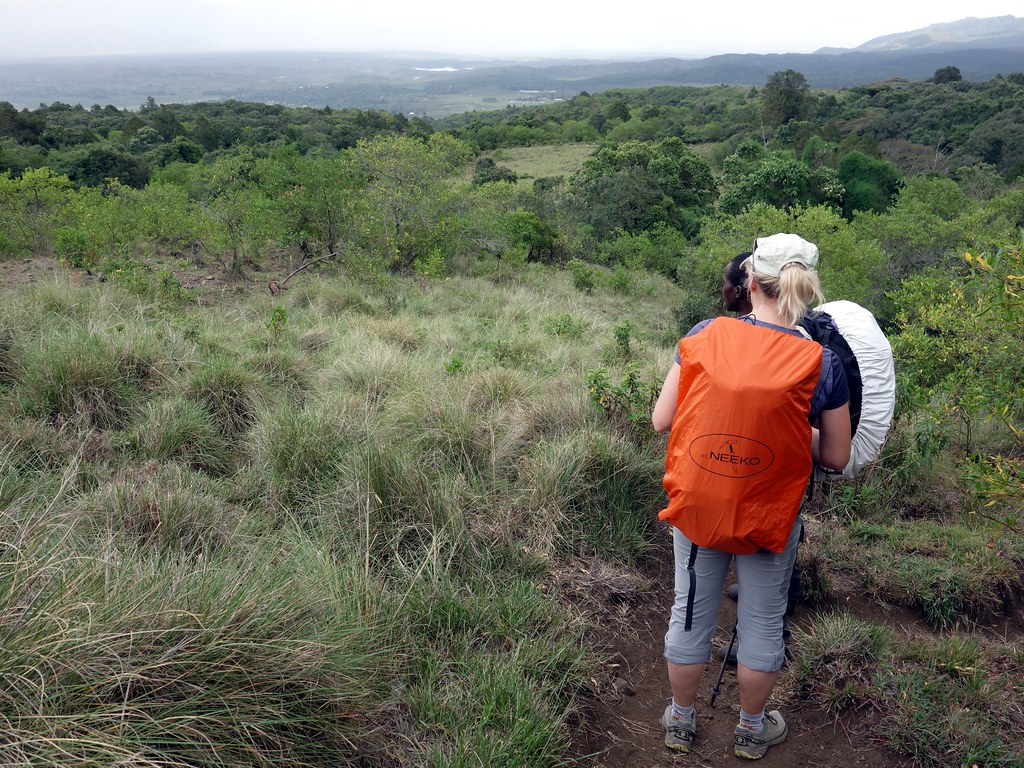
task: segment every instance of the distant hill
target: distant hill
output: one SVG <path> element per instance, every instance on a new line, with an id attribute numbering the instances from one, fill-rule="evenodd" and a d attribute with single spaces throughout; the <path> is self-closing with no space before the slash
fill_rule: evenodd
<path id="1" fill-rule="evenodd" d="M 900 77 L 912 80 L 929 79 L 939 67 L 956 66 L 966 80 L 979 81 L 1024 70 L 1024 20 L 1010 15 L 985 19 L 972 18 L 873 39 L 854 49 L 822 49 L 811 54 L 727 54 L 700 59 L 608 60 L 578 59 L 494 60 L 434 54 L 353 54 L 328 52 L 104 57 L 0 62 L 0 99 L 21 108 L 56 102 L 136 108 L 152 96 L 159 103 L 236 100 L 283 104 L 291 106 L 372 108 L 437 117 L 479 109 L 484 110 L 570 98 L 583 91 L 674 85 L 763 85 L 770 73 L 791 68 L 803 74 L 812 88 L 844 88 Z"/>
<path id="2" fill-rule="evenodd" d="M 967 18 L 957 22 L 933 25 L 919 30 L 889 35 L 873 39 L 857 47 L 856 51 L 868 53 L 875 52 L 914 50 L 919 52 L 940 50 L 951 51 L 968 48 L 975 49 L 983 48 L 988 49 L 1024 50 L 1024 19 L 1008 16 L 981 18 Z"/>

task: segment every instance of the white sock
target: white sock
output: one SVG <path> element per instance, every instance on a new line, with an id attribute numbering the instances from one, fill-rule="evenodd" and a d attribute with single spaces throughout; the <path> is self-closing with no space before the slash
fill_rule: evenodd
<path id="1" fill-rule="evenodd" d="M 673 698 L 672 705 L 672 715 L 684 720 L 690 720 L 693 716 L 695 712 L 695 705 L 684 707 L 677 704 Z"/>
<path id="2" fill-rule="evenodd" d="M 763 708 L 759 714 L 753 715 L 749 714 L 740 708 L 740 726 L 753 732 L 758 733 L 763 729 L 764 713 Z"/>

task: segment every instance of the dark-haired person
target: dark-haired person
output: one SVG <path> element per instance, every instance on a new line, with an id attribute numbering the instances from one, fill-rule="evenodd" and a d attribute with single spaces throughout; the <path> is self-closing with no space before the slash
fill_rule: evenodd
<path id="1" fill-rule="evenodd" d="M 779 711 L 764 712 L 784 660 L 783 627 L 789 581 L 799 536 L 799 506 L 813 462 L 831 468 L 844 468 L 850 456 L 849 397 L 842 365 L 828 350 L 804 338 L 795 327 L 813 299 L 823 299 L 816 271 L 817 247 L 795 235 L 784 233 L 757 240 L 747 266 L 750 312 L 744 319 L 721 318 L 702 321 L 680 342 L 680 356 L 667 375 L 651 418 L 655 430 L 669 432 L 664 484 L 670 501 L 659 517 L 674 524 L 675 597 L 664 645 L 673 700 L 662 715 L 666 747 L 685 753 L 691 750 L 696 734 L 696 693 L 709 656 L 725 574 L 734 557 L 742 596 L 737 608 L 737 632 L 741 641 L 737 671 L 740 694 L 740 721 L 734 730 L 734 754 L 757 760 L 786 738 L 789 730 Z M 704 437 L 731 438 L 734 419 L 729 409 L 757 416 L 750 421 L 763 433 L 740 438 L 752 446 L 759 439 L 771 444 L 772 455 L 758 479 L 758 492 L 747 496 L 739 478 L 700 464 L 711 459 L 734 463 L 747 460 L 741 455 L 693 449 Z M 735 523 L 742 545 L 713 546 L 719 540 L 708 532 L 726 518 Z M 704 393 L 728 391 L 734 398 L 726 404 Z M 786 402 L 786 406 L 767 409 L 759 404 Z M 760 525 L 762 510 L 772 525 Z"/>
<path id="2" fill-rule="evenodd" d="M 752 252 L 742 252 L 728 262 L 723 274 L 722 303 L 725 310 L 741 316 L 749 315 L 752 310 L 747 287 L 747 274 L 743 266 L 752 256 Z"/>

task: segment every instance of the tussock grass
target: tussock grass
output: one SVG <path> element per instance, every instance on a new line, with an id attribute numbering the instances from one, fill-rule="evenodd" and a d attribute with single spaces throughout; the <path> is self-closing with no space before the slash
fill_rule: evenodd
<path id="1" fill-rule="evenodd" d="M 888 650 L 893 638 L 882 627 L 865 622 L 845 613 L 834 613 L 816 618 L 811 629 L 805 632 L 795 627 L 793 631 L 796 654 L 789 675 L 797 684 L 800 695 L 818 703 L 833 715 L 858 706 L 871 698 L 875 671 L 879 661 Z"/>
<path id="2" fill-rule="evenodd" d="M 245 516 L 242 510 L 227 503 L 223 489 L 219 489 L 206 477 L 179 465 L 154 463 L 131 468 L 77 501 L 73 507 L 83 518 L 91 521 L 97 538 L 107 538 L 111 545 L 120 548 L 154 549 L 160 552 L 189 556 L 195 556 L 229 546 L 246 527 L 252 528 L 252 516 Z"/>
<path id="3" fill-rule="evenodd" d="M 22 374 L 24 363 L 23 357 L 24 353 L 17 339 L 17 331 L 9 320 L 0 321 L 0 387 L 6 387 L 15 383 Z"/>
<path id="4" fill-rule="evenodd" d="M 415 681 L 407 696 L 416 726 L 429 729 L 427 757 L 431 764 L 452 766 L 474 764 L 560 766 L 569 737 L 565 723 L 574 699 L 582 685 L 589 660 L 580 636 L 582 625 L 542 595 L 536 583 L 521 579 L 499 579 L 494 575 L 470 572 L 457 581 L 447 577 L 424 578 L 409 596 L 413 638 L 441 639 L 441 643 L 422 650 L 417 659 Z"/>
<path id="5" fill-rule="evenodd" d="M 610 437 L 605 433 L 580 431 L 564 439 L 539 443 L 523 465 L 523 486 L 533 489 L 529 503 L 530 525 L 541 549 L 573 550 L 579 548 L 608 557 L 633 560 L 650 546 L 661 496 L 660 481 L 664 466 L 643 455 L 631 442 Z"/>
<path id="6" fill-rule="evenodd" d="M 20 612 L 23 619 L 8 632 L 4 642 L 5 683 L 0 686 L 0 714 L 14 727 L 5 739 L 5 762 L 59 765 L 253 765 L 359 765 L 377 748 L 364 724 L 385 697 L 390 648 L 367 613 L 369 593 L 359 569 L 329 559 L 305 542 L 273 543 L 250 541 L 239 561 L 218 560 L 182 569 L 172 561 L 123 554 L 111 565 L 85 555 L 41 586 L 20 578 L 11 583 L 4 624 Z"/>
<path id="7" fill-rule="evenodd" d="M 223 435 L 210 412 L 197 402 L 180 397 L 150 401 L 143 409 L 140 420 L 134 429 L 132 438 L 142 456 L 161 461 L 173 460 L 213 475 L 223 475 L 230 470 L 236 459 L 236 446 Z"/>
<path id="8" fill-rule="evenodd" d="M 257 374 L 232 359 L 215 358 L 205 365 L 195 367 L 189 374 L 184 386 L 184 396 L 200 405 L 210 416 L 221 435 L 229 439 L 236 438 L 250 428 L 255 422 L 258 405 L 263 398 Z"/>
<path id="9" fill-rule="evenodd" d="M 77 446 L 70 430 L 55 430 L 47 419 L 27 419 L 19 416 L 5 420 L 6 442 L 6 463 L 20 474 L 27 476 L 41 475 L 47 473 L 59 473 L 66 465 L 70 456 L 74 454 Z"/>
<path id="10" fill-rule="evenodd" d="M 946 629 L 963 621 L 984 619 L 1013 605 L 1021 585 L 1021 572 L 1015 563 L 1021 562 L 1022 543 L 1011 535 L 997 541 L 990 530 L 961 523 L 941 525 L 932 521 L 918 520 L 888 524 L 855 521 L 847 527 L 824 526 L 821 532 L 821 557 L 827 559 L 828 570 L 852 583 L 855 589 L 874 599 L 919 609 L 931 625 Z"/>
<path id="11" fill-rule="evenodd" d="M 889 629 L 840 613 L 816 617 L 808 630 L 794 629 L 794 660 L 784 675 L 781 691 L 813 701 L 832 715 L 850 723 L 849 713 L 860 712 L 872 730 L 860 734 L 913 760 L 915 765 L 942 768 L 951 765 L 1015 765 L 1024 750 L 1024 736 L 1019 728 L 1021 699 L 1024 689 L 1020 656 L 1012 647 L 978 635 L 896 637 Z"/>
<path id="12" fill-rule="evenodd" d="M 56 281 L 15 291 L 0 307 L 0 355 L 14 374 L 0 374 L 0 424 L 9 438 L 0 448 L 0 716 L 9 727 L 1 757 L 15 764 L 213 766 L 563 765 L 576 700 L 596 663 L 584 643 L 586 616 L 602 614 L 595 593 L 633 601 L 644 587 L 624 575 L 660 534 L 664 444 L 646 428 L 627 429 L 588 399 L 588 372 L 604 367 L 609 381 L 623 381 L 628 370 L 660 380 L 671 360 L 682 290 L 663 279 L 633 273 L 597 279 L 591 294 L 580 294 L 568 272 L 536 265 L 480 264 L 478 277 L 388 279 L 371 286 L 308 271 L 274 301 L 238 293 L 206 305 L 158 307 L 108 284 L 91 287 Z M 1015 543 L 979 529 L 837 512 L 800 553 L 815 562 L 823 595 L 852 584 L 870 599 L 916 605 L 939 626 L 967 629 L 956 618 L 1009 607 L 1019 586 L 1010 573 L 1024 557 Z M 833 712 L 898 702 L 900 687 L 938 680 L 945 695 L 976 695 L 976 730 L 1002 733 L 1012 711 L 999 686 L 1019 697 L 1020 653 L 987 644 L 894 644 L 876 630 L 836 618 L 808 631 L 797 691 Z M 913 739 L 913 713 L 893 714 L 892 740 L 927 762 L 940 740 Z M 578 578 L 574 557 L 602 565 Z M 997 755 L 994 742 L 978 743 L 972 755 Z M 564 578 L 588 596 L 560 586 Z"/>
<path id="13" fill-rule="evenodd" d="M 28 414 L 62 422 L 76 422 L 84 428 L 113 429 L 127 425 L 139 400 L 139 391 L 132 367 L 123 365 L 115 349 L 110 343 L 94 334 L 81 332 L 55 339 L 52 344 L 36 351 L 27 366 L 21 391 L 24 409 Z"/>
<path id="14" fill-rule="evenodd" d="M 358 339 L 350 338 L 336 348 L 336 355 L 331 367 L 324 372 L 324 386 L 331 388 L 342 387 L 342 391 L 361 394 L 368 407 L 379 405 L 390 395 L 401 388 L 410 377 L 410 359 L 393 347 L 380 343 L 359 343 Z"/>
<path id="15" fill-rule="evenodd" d="M 397 551 L 401 557 L 412 556 L 435 545 L 437 541 L 448 541 L 456 552 L 473 546 L 467 516 L 474 496 L 464 477 L 439 472 L 422 461 L 418 452 L 409 444 L 389 443 L 366 444 L 361 452 L 357 485 L 366 489 L 369 502 L 368 527 L 384 542 L 378 553 L 386 557 Z"/>
<path id="16" fill-rule="evenodd" d="M 300 404 L 312 384 L 313 370 L 303 352 L 287 346 L 273 345 L 268 348 L 255 350 L 249 353 L 243 360 L 243 365 L 260 376 L 268 389 L 279 392 L 286 398 Z"/>
<path id="17" fill-rule="evenodd" d="M 334 398 L 299 407 L 288 403 L 266 412 L 250 436 L 251 450 L 255 468 L 265 476 L 268 497 L 275 508 L 300 509 L 317 496 L 335 494 L 353 460 L 353 453 L 362 433 L 352 408 L 346 409 L 345 401 Z"/>
<path id="18" fill-rule="evenodd" d="M 358 284 L 341 281 L 319 280 L 321 281 L 303 281 L 300 286 L 289 294 L 288 308 L 299 310 L 310 310 L 312 315 L 327 320 L 350 314 L 376 315 L 380 310 L 371 294 Z"/>
<path id="19" fill-rule="evenodd" d="M 514 470 L 514 461 L 528 437 L 522 421 L 517 418 L 518 408 L 499 405 L 504 386 L 510 382 L 507 376 L 476 376 L 467 388 L 460 382 L 442 380 L 428 389 L 421 389 L 395 398 L 380 422 L 387 432 L 415 447 L 425 461 L 442 473 L 463 475 L 468 478 L 485 477 L 493 481 L 499 476 L 506 477 Z"/>

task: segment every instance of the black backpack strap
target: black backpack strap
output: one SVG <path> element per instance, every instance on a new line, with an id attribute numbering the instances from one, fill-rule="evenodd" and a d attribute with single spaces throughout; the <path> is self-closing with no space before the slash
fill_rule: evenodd
<path id="1" fill-rule="evenodd" d="M 696 585 L 695 562 L 698 550 L 698 545 L 691 542 L 691 548 L 687 567 L 687 571 L 689 579 L 689 588 L 686 609 L 684 631 L 691 632 Z"/>

